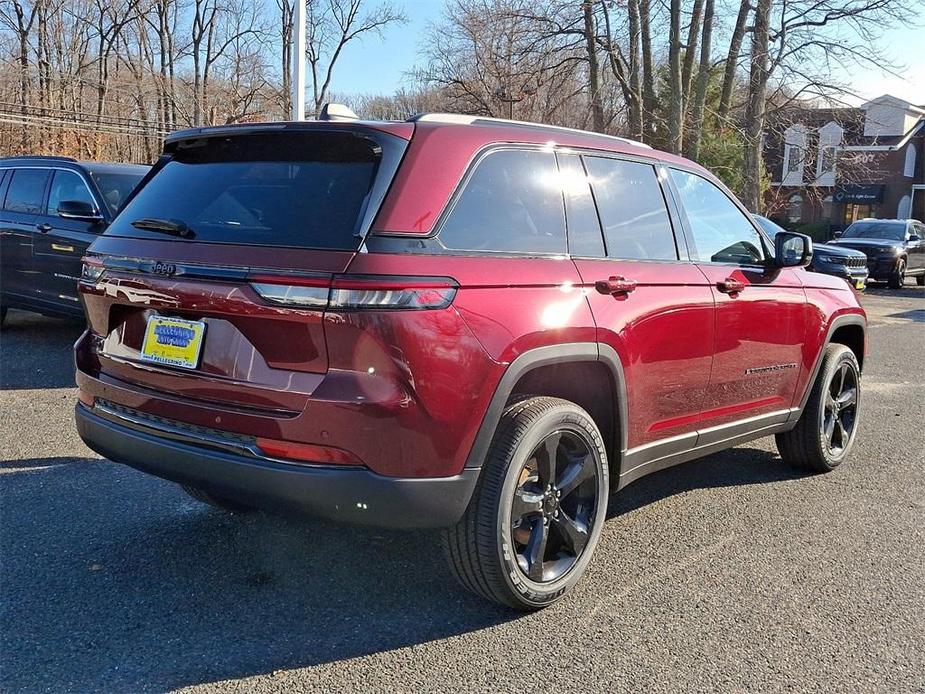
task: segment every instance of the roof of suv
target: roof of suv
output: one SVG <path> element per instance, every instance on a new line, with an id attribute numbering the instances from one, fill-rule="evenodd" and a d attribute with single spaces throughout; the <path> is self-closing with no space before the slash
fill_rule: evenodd
<path id="1" fill-rule="evenodd" d="M 368 121 L 352 119 L 250 123 L 198 128 L 171 133 L 165 140 L 165 150 L 170 151 L 183 141 L 206 137 L 320 129 L 367 129 L 386 133 L 409 141 L 408 149 L 387 196 L 375 219 L 372 230 L 379 233 L 425 235 L 431 233 L 462 177 L 479 154 L 488 147 L 499 145 L 535 145 L 627 155 L 670 164 L 682 165 L 718 183 L 716 178 L 702 167 L 679 156 L 656 150 L 643 143 L 604 134 L 549 125 L 466 115 L 433 113 L 418 115 L 407 121 Z"/>
<path id="2" fill-rule="evenodd" d="M 144 173 L 151 167 L 147 165 L 112 162 L 82 161 L 69 157 L 46 155 L 20 155 L 0 158 L 0 166 L 31 165 L 64 165 L 73 168 L 81 168 L 98 173 Z"/>

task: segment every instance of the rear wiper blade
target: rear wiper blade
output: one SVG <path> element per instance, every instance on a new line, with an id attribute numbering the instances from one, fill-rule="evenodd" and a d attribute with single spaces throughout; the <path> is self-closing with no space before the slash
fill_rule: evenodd
<path id="1" fill-rule="evenodd" d="M 184 222 L 180 220 L 176 220 L 155 218 L 144 218 L 131 222 L 131 225 L 136 228 L 146 230 L 174 235 L 186 238 L 191 238 L 195 236 L 194 231 Z"/>

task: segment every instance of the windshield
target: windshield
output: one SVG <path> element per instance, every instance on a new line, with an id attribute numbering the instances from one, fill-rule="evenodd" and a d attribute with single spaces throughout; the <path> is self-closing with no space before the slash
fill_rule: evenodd
<path id="1" fill-rule="evenodd" d="M 359 246 L 361 227 L 384 149 L 370 138 L 345 131 L 323 132 L 289 131 L 183 141 L 170 161 L 146 184 L 107 231 L 106 235 L 164 239 L 163 229 L 152 227 L 166 222 L 185 228 L 184 240 L 344 250 L 354 250 Z"/>
<path id="2" fill-rule="evenodd" d="M 100 173 L 91 171 L 91 175 L 96 183 L 108 207 L 114 216 L 117 213 L 127 198 L 144 176 L 144 171 L 137 173 Z"/>
<path id="3" fill-rule="evenodd" d="M 905 240 L 906 234 L 906 224 L 903 222 L 855 222 L 846 229 L 841 238 L 866 238 L 896 240 Z"/>

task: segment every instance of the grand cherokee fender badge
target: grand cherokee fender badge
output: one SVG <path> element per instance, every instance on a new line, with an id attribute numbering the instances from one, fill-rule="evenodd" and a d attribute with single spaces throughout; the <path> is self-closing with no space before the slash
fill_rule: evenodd
<path id="1" fill-rule="evenodd" d="M 749 368 L 745 370 L 745 375 L 759 374 L 780 371 L 792 369 L 797 367 L 797 363 L 787 363 L 785 364 L 771 365 L 769 366 Z"/>

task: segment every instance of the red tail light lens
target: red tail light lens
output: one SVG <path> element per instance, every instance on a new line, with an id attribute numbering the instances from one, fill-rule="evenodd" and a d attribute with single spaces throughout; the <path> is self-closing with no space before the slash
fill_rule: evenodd
<path id="1" fill-rule="evenodd" d="M 445 308 L 451 304 L 456 292 L 456 283 L 447 278 L 418 278 L 366 277 L 360 278 L 346 277 L 334 279 L 331 293 L 330 308 L 334 310 L 429 310 Z"/>
<path id="2" fill-rule="evenodd" d="M 265 301 L 275 304 L 307 309 L 354 310 L 431 310 L 445 308 L 453 302 L 457 288 L 456 282 L 449 278 L 377 276 L 336 276 L 331 280 L 313 277 L 254 275 L 248 278 L 252 287 Z"/>

